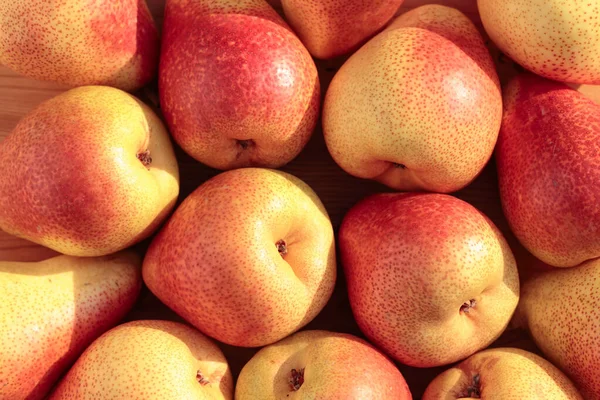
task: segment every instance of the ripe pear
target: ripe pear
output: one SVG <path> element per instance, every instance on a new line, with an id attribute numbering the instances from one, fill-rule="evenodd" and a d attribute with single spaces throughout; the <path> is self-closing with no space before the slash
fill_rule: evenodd
<path id="1" fill-rule="evenodd" d="M 19 73 L 35 79 L 58 82 L 73 86 L 96 85 L 107 85 L 130 91 L 141 88 L 156 75 L 159 51 L 159 37 L 154 21 L 144 0 L 98 0 L 92 1 L 70 0 L 53 1 L 41 0 L 12 0 L 0 2 L 0 62 Z"/>
<path id="2" fill-rule="evenodd" d="M 387 399 L 402 400 L 412 400 L 411 393 L 401 373 L 391 361 L 372 346 L 363 340 L 348 334 L 311 330 L 300 332 L 260 350 L 243 368 L 237 381 L 235 400 L 276 400 L 287 399 L 352 400 L 356 399 L 365 400 Z"/>
<path id="3" fill-rule="evenodd" d="M 600 256 L 600 184 L 600 106 L 583 95 L 561 83 L 550 81 L 532 74 L 523 74 L 513 79 L 505 90 L 505 111 L 496 153 L 501 201 L 505 215 L 515 235 L 526 248 L 538 258 L 548 264 L 559 267 L 570 267 Z"/>
<path id="4" fill-rule="evenodd" d="M 320 312 L 331 296 L 336 279 L 336 261 L 333 229 L 326 210 L 317 196 L 305 183 L 289 174 L 267 169 L 245 168 L 222 173 L 206 182 L 185 199 L 152 242 L 143 263 L 143 278 L 150 290 L 164 303 L 204 333 L 222 342 L 236 346 L 253 347 L 266 345 L 284 338 L 307 324 Z"/>
<path id="5" fill-rule="evenodd" d="M 43 103 L 21 120 L 13 131 L 0 145 L 0 229 L 65 254 L 79 256 L 97 256 L 110 254 L 128 247 L 150 235 L 167 215 L 175 204 L 179 191 L 178 167 L 167 131 L 160 120 L 150 108 L 134 97 L 118 89 L 99 86 L 88 86 L 70 90 Z"/>
<path id="6" fill-rule="evenodd" d="M 264 0 L 167 0 L 163 33 L 159 78 L 159 91 L 161 107 L 173 137 L 186 152 L 197 160 L 211 167 L 223 170 L 249 166 L 278 168 L 297 156 L 309 140 L 316 125 L 320 104 L 320 86 L 316 66 L 307 50 L 275 10 Z"/>
<path id="7" fill-rule="evenodd" d="M 283 0 L 282 5 L 286 18 L 304 44 L 312 55 L 321 59 L 330 59 L 350 52 L 355 50 L 374 34 L 378 32 L 394 15 L 404 0 L 376 0 L 372 1 L 356 0 L 323 0 L 317 1 L 295 0 Z"/>
<path id="8" fill-rule="evenodd" d="M 600 394 L 600 325 L 600 259 L 594 259 L 576 267 L 564 269 L 554 269 L 537 275 L 523 284 L 522 298 L 515 316 L 515 325 L 526 328 L 537 345 L 551 362 L 571 377 L 586 400 L 600 400 Z"/>
<path id="9" fill-rule="evenodd" d="M 502 100 L 498 77 L 491 57 L 480 34 L 469 18 L 456 9 L 438 5 L 430 5 L 417 8 L 399 17 L 384 31 L 372 39 L 353 55 L 335 75 L 326 95 L 323 113 L 323 128 L 328 149 L 336 162 L 350 174 L 362 178 L 374 179 L 398 190 L 452 192 L 466 186 L 478 175 L 491 157 L 499 132 L 502 113 Z"/>
<path id="10" fill-rule="evenodd" d="M 522 66 L 538 75 L 554 80 L 575 83 L 600 84 L 600 58 L 596 57 L 600 50 L 600 26 L 597 20 L 600 10 L 600 0 L 572 1 L 552 0 L 478 0 L 478 9 L 485 29 L 492 40 L 502 51 Z"/>
<path id="11" fill-rule="evenodd" d="M 130 322 L 116 327 L 98 338 L 81 356 L 49 397 L 49 400 L 94 400 L 98 399 L 109 400 L 133 399 L 156 400 L 179 400 L 183 399 L 212 400 L 226 400 L 233 399 L 233 379 L 225 357 L 216 344 L 197 331 L 187 326 L 176 322 L 144 320 Z"/>
<path id="12" fill-rule="evenodd" d="M 485 399 L 490 400 L 526 399 L 531 400 L 583 400 L 573 383 L 561 371 L 546 360 L 532 353 L 517 348 L 497 348 L 480 352 L 472 356 L 458 365 L 442 373 L 431 382 L 424 393 L 423 400 Z"/>
<path id="13" fill-rule="evenodd" d="M 436 194 L 392 193 L 369 196 L 351 209 L 345 217 L 340 229 L 339 244 L 346 278 L 350 304 L 357 323 L 362 331 L 373 343 L 399 362 L 416 367 L 429 367 L 447 364 L 461 360 L 488 346 L 499 337 L 509 323 L 519 299 L 519 283 L 516 265 L 512 252 L 502 234 L 488 218 L 468 203 L 448 195 Z"/>
<path id="14" fill-rule="evenodd" d="M 89 344 L 106 331 L 118 323 L 133 306 L 141 287 L 141 258 L 134 253 L 122 252 L 113 255 L 95 258 L 78 258 L 64 255 L 33 263 L 13 262 L 0 262 L 0 373 L 0 400 L 28 399 L 33 400 L 43 398 L 59 378 L 71 365 Z"/>

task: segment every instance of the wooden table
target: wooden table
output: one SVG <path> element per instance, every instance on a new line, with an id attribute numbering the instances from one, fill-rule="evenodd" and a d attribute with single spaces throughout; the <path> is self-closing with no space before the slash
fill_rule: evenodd
<path id="1" fill-rule="evenodd" d="M 348 209 L 366 195 L 390 190 L 380 184 L 354 178 L 343 172 L 329 156 L 319 127 L 308 145 L 297 158 L 283 169 L 301 178 L 315 190 L 326 206 L 336 230 Z M 31 80 L 17 75 L 0 65 L 0 142 L 14 128 L 20 119 L 40 103 L 64 91 L 66 87 L 55 84 Z M 509 230 L 500 206 L 495 166 L 493 160 L 471 185 L 454 195 L 472 204 L 491 218 L 506 235 L 518 259 L 520 269 L 524 274 L 531 260 L 530 255 L 518 244 Z M 333 297 L 318 317 L 308 325 L 306 329 L 325 329 L 350 333 L 362 336 L 353 319 L 347 298 L 343 274 L 340 268 L 339 277 Z M 0 260 L 36 261 L 50 257 L 57 253 L 40 246 L 8 235 L 0 231 Z M 181 190 L 180 201 L 206 180 L 219 172 L 201 165 L 177 147 L 176 151 L 181 171 Z M 136 306 L 126 319 L 165 319 L 181 321 L 181 319 L 155 298 L 148 290 L 144 289 Z M 412 390 L 415 399 L 420 398 L 427 384 L 445 368 L 421 369 L 399 366 Z M 462 10 L 481 28 L 477 12 L 476 0 L 406 0 L 400 12 L 428 3 L 439 3 L 453 6 Z M 493 346 L 514 346 L 537 352 L 537 348 L 522 331 L 508 330 Z M 241 368 L 254 353 L 256 349 L 243 349 L 221 345 L 236 376 Z M 331 79 L 343 60 L 330 62 L 317 62 L 324 93 Z M 515 73 L 512 62 L 500 58 L 497 50 L 492 48 L 492 53 L 498 63 L 499 74 L 504 82 Z M 164 0 L 148 0 L 150 7 L 160 26 L 164 5 Z M 600 90 L 592 86 L 582 86 L 579 90 L 600 101 Z M 155 92 L 155 85 L 137 94 L 143 98 L 151 98 Z M 148 244 L 148 240 L 136 247 L 143 252 Z M 268 0 L 277 6 L 279 0 Z"/>

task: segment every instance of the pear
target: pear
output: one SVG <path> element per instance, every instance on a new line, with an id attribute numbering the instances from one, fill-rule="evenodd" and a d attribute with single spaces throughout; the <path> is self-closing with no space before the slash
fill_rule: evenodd
<path id="1" fill-rule="evenodd" d="M 186 198 L 151 243 L 143 263 L 143 279 L 151 291 L 164 303 L 205 334 L 227 344 L 246 347 L 263 346 L 282 339 L 306 325 L 322 310 L 332 294 L 336 278 L 336 263 L 334 233 L 327 211 L 314 191 L 300 179 L 280 171 L 255 168 L 242 168 L 219 174 L 203 184 Z"/>
<path id="2" fill-rule="evenodd" d="M 308 142 L 316 125 L 320 108 L 320 84 L 315 63 L 302 43 L 273 8 L 264 0 L 167 0 L 162 38 L 159 77 L 159 96 L 165 119 L 175 140 L 193 158 L 211 167 L 223 170 L 252 166 L 278 168 L 295 158 Z"/>
<path id="3" fill-rule="evenodd" d="M 62 255 L 36 263 L 0 262 L 0 365 L 0 400 L 29 399 L 41 399 L 91 342 L 119 322 L 133 306 L 141 288 L 140 257 L 133 252 L 122 252 L 113 255 L 95 258 L 81 258 Z"/>
<path id="4" fill-rule="evenodd" d="M 521 243 L 534 255 L 545 263 L 558 267 L 571 267 L 600 256 L 600 208 L 600 126 L 600 106 L 582 94 L 564 84 L 527 73 L 515 77 L 505 88 L 505 109 L 496 152 L 500 196 L 504 213 L 512 230 Z"/>
<path id="5" fill-rule="evenodd" d="M 373 195 L 359 202 L 344 216 L 339 235 L 339 245 L 347 283 L 350 305 L 359 327 L 369 340 L 399 362 L 416 367 L 440 366 L 461 360 L 488 346 L 499 337 L 508 325 L 519 300 L 519 280 L 515 259 L 503 235 L 488 218 L 468 203 L 451 196 L 442 194 L 388 193 Z"/>
<path id="6" fill-rule="evenodd" d="M 327 146 L 334 160 L 348 173 L 359 178 L 376 180 L 398 190 L 417 191 L 453 192 L 469 184 L 480 172 L 491 157 L 499 132 L 502 114 L 502 101 L 499 80 L 491 57 L 480 34 L 469 18 L 456 9 L 439 5 L 430 5 L 417 8 L 399 17 L 386 29 L 368 42 L 349 58 L 333 78 L 326 95 L 323 112 L 323 130 Z"/>
<path id="7" fill-rule="evenodd" d="M 154 78 L 157 72 L 159 51 L 159 39 L 158 32 L 145 0 L 96 0 L 92 1 L 70 0 L 53 1 L 43 0 L 10 0 L 0 2 L 0 63 L 19 73 L 35 79 L 57 82 L 71 86 L 100 85 L 112 86 L 129 91 L 140 88 Z"/>
<path id="8" fill-rule="evenodd" d="M 93 400 L 97 399 L 110 400 L 133 399 L 156 400 L 228 400 L 233 398 L 233 379 L 225 357 L 216 344 L 192 328 L 177 322 L 151 320 L 129 322 L 116 327 L 99 338 L 86 350 L 50 396 L 48 400 Z"/>
<path id="9" fill-rule="evenodd" d="M 569 375 L 579 388 L 586 400 L 600 400 L 600 316 L 600 259 L 588 261 L 577 267 L 562 269 L 553 269 L 536 275 L 523 284 L 521 300 L 515 315 L 515 325 L 526 328 L 537 345 L 551 362 Z"/>
<path id="10" fill-rule="evenodd" d="M 282 4 L 285 15 L 288 21 L 312 55 L 321 59 L 330 59 L 355 50 L 380 29 L 392 18 L 404 0 L 321 0 L 317 1 L 295 0 L 283 0 Z"/>
<path id="11" fill-rule="evenodd" d="M 525 399 L 532 400 L 583 400 L 572 381 L 548 361 L 537 355 L 520 349 L 512 348 L 497 348 L 487 350 L 477 353 L 466 360 L 442 373 L 431 382 L 424 393 L 423 400 L 437 400 L 472 399 L 477 398 L 489 400 Z"/>
<path id="12" fill-rule="evenodd" d="M 600 9 L 600 0 L 571 1 L 555 0 L 477 0 L 478 8 L 485 29 L 492 40 L 501 50 L 525 68 L 543 77 L 564 82 L 595 84 L 600 84 L 600 59 L 597 55 L 600 51 L 600 26 L 597 20 Z"/>
<path id="13" fill-rule="evenodd" d="M 354 400 L 388 399 L 399 400 L 413 400 L 404 378 L 393 362 L 368 343 L 361 339 L 352 335 L 318 330 L 307 330 L 292 335 L 257 352 L 241 371 L 236 386 L 236 400 L 280 400 L 285 399 Z"/>
<path id="14" fill-rule="evenodd" d="M 72 89 L 44 102 L 22 119 L 6 139 L 0 145 L 0 229 L 65 254 L 76 256 L 98 256 L 110 254 L 128 247 L 149 236 L 167 216 L 175 204 L 179 191 L 179 176 L 178 167 L 168 133 L 158 116 L 146 105 L 133 96 L 115 88 L 103 86 L 87 86 Z"/>

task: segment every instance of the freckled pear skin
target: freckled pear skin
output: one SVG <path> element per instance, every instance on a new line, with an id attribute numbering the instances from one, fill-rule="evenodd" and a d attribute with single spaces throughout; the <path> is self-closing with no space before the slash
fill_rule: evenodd
<path id="1" fill-rule="evenodd" d="M 132 252 L 122 252 L 108 256 L 95 258 L 83 258 L 60 256 L 36 263 L 0 262 L 0 364 L 0 400 L 26 399 L 33 400 L 42 399 L 62 375 L 93 340 L 118 323 L 133 306 L 141 288 L 141 258 Z"/>
<path id="2" fill-rule="evenodd" d="M 167 131 L 158 117 L 143 103 L 125 92 L 110 87 L 90 86 L 73 89 L 43 103 L 22 119 L 13 131 L 0 145 L 0 228 L 9 233 L 53 249 L 64 254 L 79 256 L 96 256 L 109 254 L 128 247 L 150 235 L 173 207 L 179 192 L 179 177 L 177 164 Z"/>
<path id="3" fill-rule="evenodd" d="M 288 21 L 312 55 L 321 59 L 330 59 L 350 52 L 358 48 L 367 39 L 380 30 L 394 15 L 404 0 L 283 0 L 282 5 Z"/>
<path id="4" fill-rule="evenodd" d="M 70 0 L 53 1 L 41 0 L 10 0 L 0 2 L 0 63 L 26 76 L 41 80 L 52 81 L 74 86 L 95 85 L 107 85 L 130 91 L 140 88 L 156 76 L 159 52 L 159 37 L 154 21 L 144 0 L 100 0 L 92 1 Z"/>
<path id="5" fill-rule="evenodd" d="M 500 232 L 491 221 L 468 203 L 448 195 L 436 194 L 395 193 L 370 196 L 351 209 L 344 219 L 340 229 L 339 244 L 353 314 L 362 332 L 378 347 L 401 363 L 417 367 L 430 367 L 448 364 L 465 358 L 486 347 L 501 335 L 513 314 L 519 300 L 519 283 L 515 260 L 508 245 Z"/>
<path id="6" fill-rule="evenodd" d="M 459 11 L 445 6 L 431 5 L 417 8 L 393 21 L 390 27 L 372 39 L 352 56 L 336 74 L 326 94 L 323 113 L 323 127 L 327 146 L 334 160 L 349 174 L 362 178 L 376 180 L 398 190 L 415 191 L 453 192 L 469 184 L 480 172 L 491 157 L 499 132 L 502 113 L 502 100 L 498 77 L 491 57 L 480 34 L 470 20 Z"/>
<path id="7" fill-rule="evenodd" d="M 573 383 L 557 368 L 546 360 L 532 353 L 517 348 L 498 348 L 482 351 L 472 356 L 458 365 L 442 373 L 431 382 L 423 396 L 423 400 L 454 400 L 458 398 L 479 398 L 489 400 L 518 400 L 522 399 L 535 400 L 583 400 Z"/>
<path id="8" fill-rule="evenodd" d="M 347 334 L 315 330 L 300 332 L 260 350 L 242 369 L 236 387 L 236 400 L 276 400 L 287 399 L 352 400 L 356 399 L 365 400 L 392 399 L 397 400 L 412 400 L 411 393 L 401 373 L 391 361 L 372 346 L 360 338 Z M 291 391 L 290 382 L 292 368 L 298 370 L 304 369 L 303 382 L 297 391 Z"/>
<path id="9" fill-rule="evenodd" d="M 554 80 L 575 83 L 600 84 L 600 25 L 598 17 L 600 13 L 600 0 L 573 1 L 569 0 L 478 0 L 477 4 L 482 21 L 487 33 L 498 48 L 522 66 L 538 75 Z"/>
<path id="10" fill-rule="evenodd" d="M 287 163 L 297 156 L 308 141 L 315 127 L 320 107 L 320 89 L 316 66 L 307 50 L 273 8 L 265 0 L 167 0 L 166 6 L 159 79 L 159 91 L 162 110 L 174 138 L 185 151 L 197 160 L 211 167 L 224 170 L 251 166 L 277 168 Z"/>
<path id="11" fill-rule="evenodd" d="M 117 400 L 128 399 L 161 400 L 233 400 L 233 379 L 225 357 L 216 344 L 196 330 L 180 323 L 155 320 L 141 320 L 123 324 L 114 328 L 99 338 L 86 350 L 53 392 L 48 400 Z"/>
<path id="12" fill-rule="evenodd" d="M 551 362 L 572 378 L 586 400 L 600 400 L 600 394 L 600 335 L 600 259 L 594 259 L 574 268 L 556 269 L 538 275 L 523 284 L 522 298 L 515 316 L 515 321 L 529 331 L 533 340 Z"/>
<path id="13" fill-rule="evenodd" d="M 247 168 L 224 172 L 206 182 L 185 199 L 152 242 L 144 261 L 143 270 L 144 281 L 153 293 L 168 306 L 205 334 L 225 343 L 237 346 L 254 347 L 270 344 L 291 334 L 310 322 L 322 309 L 331 295 L 336 277 L 335 249 L 333 231 L 327 212 L 315 193 L 302 181 L 288 174 L 274 170 Z"/>
<path id="14" fill-rule="evenodd" d="M 600 166 L 600 106 L 581 94 L 565 85 L 538 77 L 532 74 L 523 74 L 513 79 L 505 90 L 505 110 L 496 155 L 501 200 L 504 212 L 514 234 L 529 251 L 546 263 L 558 267 L 571 267 L 600 256 Z"/>

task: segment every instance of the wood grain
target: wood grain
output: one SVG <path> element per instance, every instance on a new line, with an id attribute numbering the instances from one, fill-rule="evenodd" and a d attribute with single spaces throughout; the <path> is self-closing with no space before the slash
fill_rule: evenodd
<path id="1" fill-rule="evenodd" d="M 347 210 L 366 195 L 389 190 L 383 186 L 373 182 L 354 178 L 343 172 L 330 157 L 325 146 L 321 131 L 319 127 L 304 151 L 292 162 L 282 169 L 295 175 L 307 182 L 321 197 L 329 213 L 336 231 Z M 51 83 L 35 81 L 19 76 L 0 65 L 0 141 L 4 139 L 22 117 L 42 102 L 64 91 L 66 87 Z M 495 168 L 493 160 L 469 187 L 457 192 L 456 196 L 472 204 L 491 218 L 506 235 L 518 258 L 521 270 L 526 270 L 531 258 L 514 239 L 503 216 L 499 200 Z M 351 333 L 362 336 L 355 323 L 348 303 L 343 276 L 340 268 L 339 280 L 332 298 L 321 314 L 306 329 L 326 329 Z M 51 250 L 0 232 L 0 260 L 18 260 L 31 261 L 44 259 L 57 254 Z M 180 201 L 206 180 L 215 175 L 216 171 L 201 165 L 177 148 L 177 156 L 180 164 L 182 181 Z M 136 306 L 126 319 L 159 319 L 182 320 L 145 289 Z M 416 399 L 420 398 L 427 384 L 445 368 L 417 369 L 400 366 Z M 477 12 L 476 0 L 448 0 L 444 1 L 406 0 L 401 12 L 426 3 L 440 3 L 454 6 L 465 12 L 481 28 Z M 514 346 L 538 352 L 532 342 L 521 331 L 508 331 L 492 346 Z M 223 345 L 224 350 L 230 362 L 235 375 L 256 350 L 235 348 Z M 328 84 L 344 59 L 325 62 L 317 61 L 324 93 Z M 504 82 L 516 72 L 512 63 L 500 57 L 499 52 L 492 47 L 492 53 L 497 61 L 500 73 Z M 160 26 L 163 16 L 164 0 L 149 0 L 149 5 Z M 156 98 L 156 82 L 137 94 L 144 99 Z M 584 86 L 580 90 L 596 100 L 600 99 L 599 91 L 596 87 Z M 143 253 L 149 240 L 135 247 Z M 279 0 L 269 0 L 274 4 Z"/>

